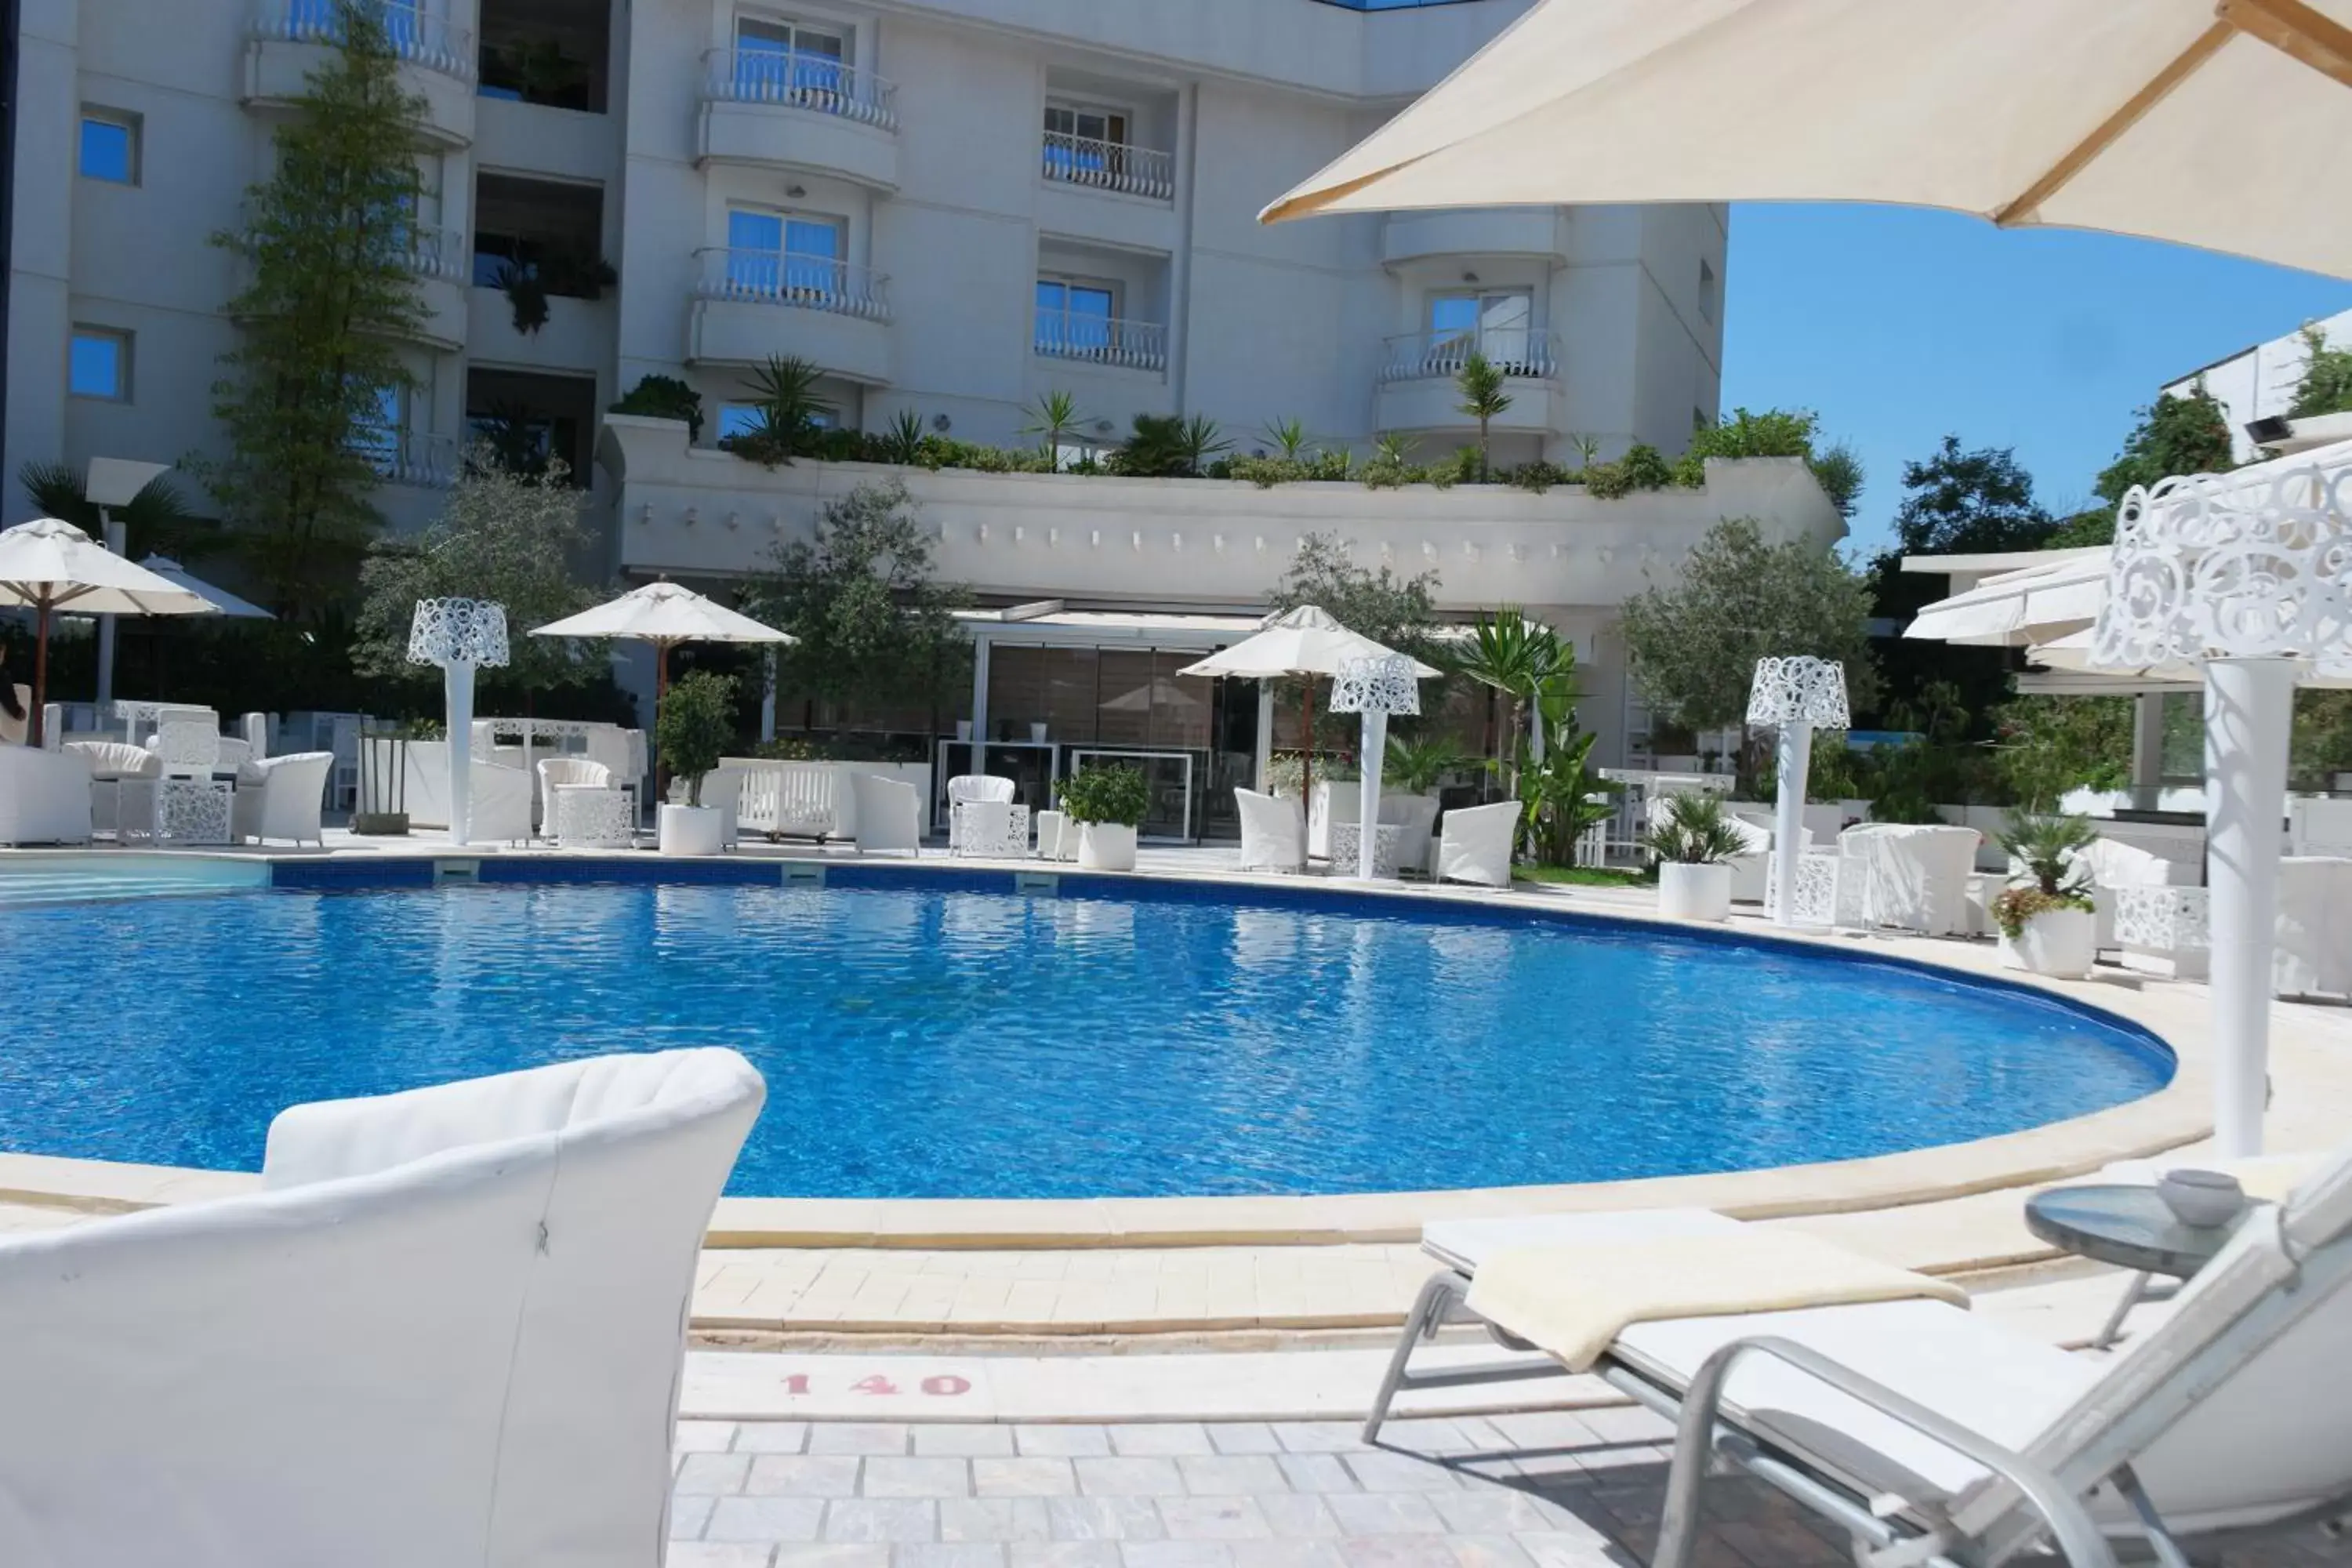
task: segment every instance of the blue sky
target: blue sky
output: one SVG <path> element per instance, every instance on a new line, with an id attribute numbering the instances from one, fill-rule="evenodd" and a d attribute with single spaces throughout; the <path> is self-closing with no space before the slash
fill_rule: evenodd
<path id="1" fill-rule="evenodd" d="M 1888 542 L 1904 461 L 1927 456 L 1948 431 L 1969 446 L 2014 447 L 2043 504 L 2062 513 L 2091 500 L 2091 484 L 2162 382 L 2352 304 L 2352 284 L 2150 242 L 2056 231 L 2000 231 L 1974 218 L 1915 209 L 1831 205 L 1741 205 L 1733 211 L 1722 407 L 1813 407 L 1828 437 L 1847 441 L 1861 454 L 1869 474 L 1849 543 L 1868 554 Z"/>

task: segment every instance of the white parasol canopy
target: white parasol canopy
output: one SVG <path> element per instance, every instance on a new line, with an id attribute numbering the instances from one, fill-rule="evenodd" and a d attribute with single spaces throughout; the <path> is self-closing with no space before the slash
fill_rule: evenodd
<path id="1" fill-rule="evenodd" d="M 799 640 L 782 630 L 766 626 L 677 584 L 659 580 L 631 591 L 606 604 L 530 630 L 533 636 L 594 639 L 625 638 L 651 642 L 656 654 L 656 720 L 668 684 L 667 660 L 670 648 L 684 642 L 792 645 Z"/>
<path id="2" fill-rule="evenodd" d="M 2009 226 L 2063 226 L 2141 236 L 2352 277 L 2352 209 L 2314 197 L 2313 150 L 2352 144 L 2352 4 L 2345 0 L 1545 0 L 1414 105 L 1265 211 L 1268 222 L 1318 213 L 1505 205 L 1764 201 L 1873 202 L 1948 208 Z"/>
<path id="3" fill-rule="evenodd" d="M 37 746 L 42 743 L 49 625 L 53 615 L 63 608 L 79 614 L 171 615 L 219 613 L 211 601 L 107 550 L 73 524 L 44 517 L 0 531 L 0 607 L 28 607 L 36 612 L 37 648 L 29 739 Z"/>
<path id="4" fill-rule="evenodd" d="M 171 558 L 159 554 L 151 554 L 138 563 L 157 576 L 208 602 L 222 615 L 235 618 L 273 619 L 271 613 L 226 590 L 199 578 Z"/>
<path id="5" fill-rule="evenodd" d="M 2107 547 L 2046 552 L 2051 559 L 1987 576 L 1971 588 L 1924 607 L 1903 635 L 1911 638 L 2002 647 L 2024 647 L 2060 640 L 2092 626 L 2105 602 L 2111 552 Z"/>
<path id="6" fill-rule="evenodd" d="M 1349 629 L 1318 606 L 1304 605 L 1268 619 L 1263 631 L 1175 672 L 1181 676 L 1271 679 L 1337 675 L 1343 662 L 1395 657 L 1395 650 Z M 1441 671 L 1414 660 L 1414 674 L 1420 679 L 1434 679 Z"/>

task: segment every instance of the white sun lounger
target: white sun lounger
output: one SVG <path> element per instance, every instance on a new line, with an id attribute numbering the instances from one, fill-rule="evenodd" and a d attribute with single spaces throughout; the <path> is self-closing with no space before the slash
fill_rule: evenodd
<path id="1" fill-rule="evenodd" d="M 1688 1568 L 1696 1543 L 1701 1487 L 1708 1474 L 1743 1468 L 1852 1532 L 1861 1560 L 1892 1568 L 1986 1568 L 2042 1542 L 2075 1568 L 2112 1568 L 2111 1538 L 2144 1544 L 2168 1568 L 2186 1568 L 2183 1543 L 2329 1520 L 2352 1506 L 2352 1403 L 2335 1394 L 2352 1353 L 2352 1155 L 2338 1159 L 2288 1199 L 2249 1215 L 2221 1255 L 2181 1293 L 2172 1316 L 2110 1360 L 2072 1355 L 1938 1302 L 1912 1300 L 1639 1323 L 1621 1333 L 1596 1374 L 1678 1426 L 1655 1568 Z M 1737 1223 L 1680 1210 L 1529 1222 L 1431 1228 L 1447 1270 L 1426 1287 L 1366 1431 L 1376 1433 L 1394 1388 L 1473 1381 L 1476 1369 L 1398 1378 L 1414 1334 L 1429 1331 L 1428 1308 L 1459 1300 L 1447 1285 L 1497 1245 L 1570 1245 Z"/>

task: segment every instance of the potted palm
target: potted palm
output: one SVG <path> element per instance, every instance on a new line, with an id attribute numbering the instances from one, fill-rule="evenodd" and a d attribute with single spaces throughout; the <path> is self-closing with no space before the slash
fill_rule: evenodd
<path id="1" fill-rule="evenodd" d="M 1444 776 L 1465 765 L 1468 761 L 1448 737 L 1439 736 L 1420 740 L 1392 733 L 1387 738 L 1383 771 L 1385 783 L 1393 784 L 1398 792 L 1417 795 L 1434 795 Z"/>
<path id="2" fill-rule="evenodd" d="M 2017 814 L 1998 840 L 2011 858 L 2012 884 L 1993 900 L 1991 911 L 2001 935 L 2005 963 L 2032 973 L 2072 979 L 2087 975 L 2095 957 L 2095 929 L 2088 865 L 2083 855 L 2098 837 L 2090 821 L 2080 816 Z"/>
<path id="3" fill-rule="evenodd" d="M 1150 807 L 1148 783 L 1139 770 L 1123 766 L 1091 765 L 1080 768 L 1060 789 L 1060 809 L 1080 827 L 1077 864 L 1084 869 L 1129 871 L 1136 866 L 1138 830 Z"/>
<path id="4" fill-rule="evenodd" d="M 662 765 L 686 785 L 686 805 L 662 804 L 657 812 L 657 849 L 664 856 L 713 855 L 722 850 L 724 836 L 723 812 L 700 805 L 702 781 L 718 764 L 734 738 L 733 679 L 707 671 L 693 671 L 671 685 L 661 699 L 655 732 Z"/>
<path id="5" fill-rule="evenodd" d="M 1746 836 L 1725 811 L 1721 800 L 1711 792 L 1693 791 L 1665 796 L 1661 821 L 1644 837 L 1644 843 L 1658 861 L 1660 913 L 1667 918 L 1720 922 L 1727 919 L 1731 901 L 1732 868 L 1727 861 L 1748 849 Z"/>

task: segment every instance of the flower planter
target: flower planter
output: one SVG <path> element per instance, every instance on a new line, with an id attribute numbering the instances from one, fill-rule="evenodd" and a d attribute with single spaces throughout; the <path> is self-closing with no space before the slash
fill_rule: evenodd
<path id="1" fill-rule="evenodd" d="M 1080 825 L 1076 862 L 1083 870 L 1132 871 L 1137 860 L 1138 827 L 1120 824 L 1087 822 Z"/>
<path id="2" fill-rule="evenodd" d="M 1659 865 L 1659 912 L 1666 918 L 1718 922 L 1727 919 L 1731 900 L 1733 868 L 1726 862 L 1698 863 L 1662 861 Z"/>
<path id="3" fill-rule="evenodd" d="M 2095 922 L 2092 911 L 2074 909 L 2044 910 L 2027 920 L 2015 940 L 2003 939 L 2003 960 L 2008 966 L 2052 977 L 2082 978 L 2089 973 L 2095 959 Z"/>
<path id="4" fill-rule="evenodd" d="M 723 850 L 724 814 L 719 808 L 663 804 L 657 811 L 657 848 L 660 855 L 682 857 L 718 855 Z"/>

